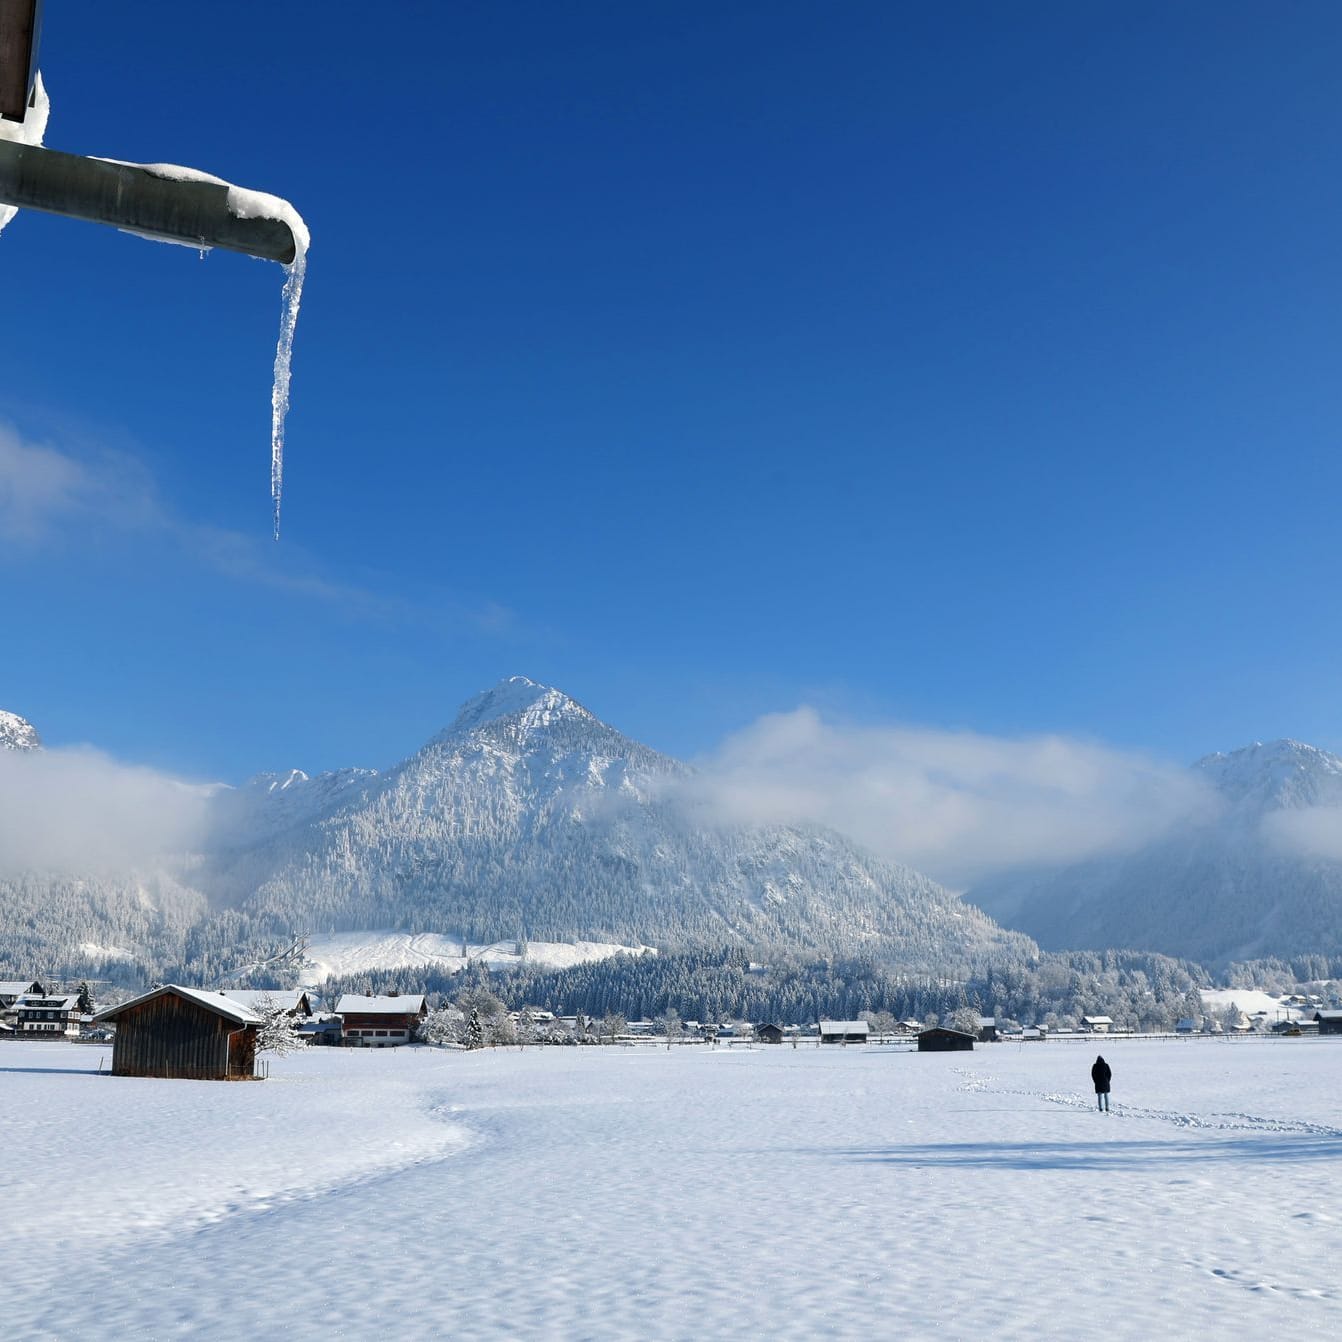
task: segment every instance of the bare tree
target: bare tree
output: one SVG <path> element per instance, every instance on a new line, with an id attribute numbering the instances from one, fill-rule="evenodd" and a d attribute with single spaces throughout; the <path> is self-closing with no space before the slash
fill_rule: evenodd
<path id="1" fill-rule="evenodd" d="M 666 1038 L 668 1051 L 672 1043 L 678 1040 L 683 1032 L 683 1025 L 678 1013 L 673 1009 L 669 1008 L 656 1019 L 657 1034 Z"/>

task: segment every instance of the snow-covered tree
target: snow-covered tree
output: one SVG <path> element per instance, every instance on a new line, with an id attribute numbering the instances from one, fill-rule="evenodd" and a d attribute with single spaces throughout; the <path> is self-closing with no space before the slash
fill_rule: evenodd
<path id="1" fill-rule="evenodd" d="M 501 1046 L 517 1043 L 517 1035 L 511 1016 L 505 1011 L 501 1011 L 484 1022 L 484 1042 L 491 1046 Z"/>
<path id="2" fill-rule="evenodd" d="M 485 1043 L 485 1033 L 479 1010 L 473 1006 L 467 1016 L 463 1042 L 467 1049 L 477 1049 L 483 1047 Z"/>
<path id="3" fill-rule="evenodd" d="M 417 1036 L 422 1042 L 437 1045 L 462 1042 L 466 1022 L 462 1012 L 454 1006 L 446 1006 L 430 1013 L 418 1027 Z"/>
<path id="4" fill-rule="evenodd" d="M 257 1003 L 254 1010 L 262 1018 L 257 1033 L 256 1052 L 270 1052 L 282 1056 L 306 1046 L 298 1034 L 295 1018 L 286 1009 L 267 995 Z"/>

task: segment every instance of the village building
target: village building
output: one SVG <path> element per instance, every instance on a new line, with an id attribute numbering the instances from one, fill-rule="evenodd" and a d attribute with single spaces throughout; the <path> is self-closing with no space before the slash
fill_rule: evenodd
<path id="1" fill-rule="evenodd" d="M 51 1039 L 78 1038 L 81 1032 L 78 995 L 64 996 L 26 995 L 18 997 L 11 1009 L 16 1034 L 24 1038 Z"/>
<path id="2" fill-rule="evenodd" d="M 15 981 L 0 981 L 0 1009 L 13 1007 L 19 997 L 28 996 L 46 996 L 46 991 L 41 983 L 35 980 L 17 980 Z"/>
<path id="3" fill-rule="evenodd" d="M 113 1075 L 211 1080 L 252 1078 L 260 1018 L 249 1008 L 219 993 L 167 984 L 94 1015 L 94 1024 L 110 1023 L 116 1026 L 111 1070 Z"/>
<path id="4" fill-rule="evenodd" d="M 975 1036 L 970 1033 L 944 1027 L 935 1027 L 921 1031 L 918 1037 L 918 1051 L 973 1051 Z"/>
<path id="5" fill-rule="evenodd" d="M 1313 1020 L 1317 1024 L 1319 1036 L 1328 1035 L 1342 1035 L 1342 1010 L 1319 1010 L 1314 1013 Z"/>
<path id="6" fill-rule="evenodd" d="M 754 1031 L 754 1037 L 757 1042 L 769 1044 L 782 1044 L 784 1033 L 783 1028 L 774 1023 L 762 1023 L 755 1026 Z"/>
<path id="7" fill-rule="evenodd" d="M 281 1009 L 291 1017 L 303 1019 L 312 1017 L 315 1013 L 309 994 L 302 990 L 245 990 L 230 989 L 221 991 L 223 996 L 258 1013 L 273 1006 Z"/>
<path id="8" fill-rule="evenodd" d="M 338 1046 L 342 1043 L 343 1031 L 341 1019 L 332 1013 L 295 1018 L 295 1032 L 299 1039 L 308 1044 L 322 1046 Z"/>
<path id="9" fill-rule="evenodd" d="M 1113 1027 L 1113 1020 L 1106 1015 L 1082 1016 L 1082 1030 L 1092 1033 L 1109 1033 Z"/>
<path id="10" fill-rule="evenodd" d="M 819 1021 L 820 1044 L 866 1044 L 870 1034 L 870 1024 L 865 1021 Z"/>
<path id="11" fill-rule="evenodd" d="M 427 1014 L 426 997 L 421 994 L 392 994 L 384 997 L 367 994 L 344 994 L 336 1005 L 336 1014 L 341 1018 L 344 1041 L 348 1046 L 385 1047 L 403 1045 L 410 1042 L 419 1024 Z"/>

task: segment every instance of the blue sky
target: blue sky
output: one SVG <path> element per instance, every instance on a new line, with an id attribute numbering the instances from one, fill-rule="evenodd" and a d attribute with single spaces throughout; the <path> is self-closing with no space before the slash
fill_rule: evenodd
<path id="1" fill-rule="evenodd" d="M 269 540 L 268 392 L 283 275 L 274 265 L 153 245 L 87 224 L 23 214 L 0 237 L 7 338 L 0 370 L 1 706 L 25 715 L 55 744 L 91 742 L 121 759 L 232 781 L 263 768 L 390 764 L 447 722 L 462 698 L 512 672 L 561 686 L 631 734 L 681 756 L 703 753 L 759 717 L 809 704 L 838 719 L 1016 736 L 1054 732 L 1179 760 L 1283 734 L 1342 749 L 1337 707 L 1342 300 L 1341 11 L 1335 4 L 499 4 L 49 4 L 43 38 L 52 148 L 188 165 L 291 198 L 313 229 L 313 250 L 295 354 L 282 540 Z"/>

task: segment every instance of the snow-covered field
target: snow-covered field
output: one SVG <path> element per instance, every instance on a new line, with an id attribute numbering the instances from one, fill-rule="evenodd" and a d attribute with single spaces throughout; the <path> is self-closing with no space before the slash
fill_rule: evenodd
<path id="1" fill-rule="evenodd" d="M 97 1074 L 102 1048 L 53 1043 L 0 1043 L 0 1204 L 7 1212 L 0 1337 L 22 1339 L 366 1339 L 1117 1338 L 1334 1336 L 1342 1325 L 1342 1287 L 1334 1258 L 1342 1214 L 1342 1039 L 1113 1041 L 1103 1046 L 1114 1070 L 1114 1113 L 1095 1113 L 1087 1075 L 1094 1048 L 1064 1043 L 983 1046 L 971 1054 L 922 1055 L 879 1048 L 564 1048 L 474 1052 L 314 1050 L 273 1062 L 271 1080 L 252 1084 L 132 1080 Z"/>
<path id="2" fill-rule="evenodd" d="M 523 962 L 558 969 L 624 954 L 655 953 L 651 948 L 582 941 L 570 943 L 526 942 L 524 957 L 517 954 L 517 941 L 466 945 L 464 956 L 462 938 L 428 933 L 418 934 L 390 931 L 362 931 L 313 936 L 307 941 L 300 981 L 302 987 L 318 987 L 328 979 L 376 970 L 433 968 L 447 974 L 460 971 L 469 961 L 482 962 L 495 967 L 513 967 Z"/>

